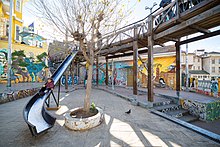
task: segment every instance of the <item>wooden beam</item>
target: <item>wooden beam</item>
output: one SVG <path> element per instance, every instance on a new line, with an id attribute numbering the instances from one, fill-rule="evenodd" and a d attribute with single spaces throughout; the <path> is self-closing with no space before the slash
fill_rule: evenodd
<path id="1" fill-rule="evenodd" d="M 108 87 L 108 58 L 107 57 L 109 56 L 106 56 L 106 77 L 105 82 Z"/>
<path id="2" fill-rule="evenodd" d="M 167 36 L 171 34 L 179 31 L 191 26 L 208 18 L 214 16 L 212 15 L 216 15 L 220 13 L 220 5 L 217 6 L 208 10 L 204 12 L 199 15 L 193 17 L 185 21 L 183 21 L 183 22 L 168 29 L 160 33 L 154 35 L 154 40 L 160 39 L 161 38 L 165 36 Z"/>
<path id="3" fill-rule="evenodd" d="M 175 47 L 172 45 L 168 46 L 160 47 L 153 48 L 153 54 L 158 53 L 171 52 L 171 51 L 175 52 Z M 130 53 L 119 54 L 117 55 L 107 56 L 108 59 L 118 58 L 121 57 L 132 56 L 133 54 L 133 52 L 128 52 Z M 139 50 L 138 52 L 139 56 L 140 54 L 144 54 L 148 52 L 148 50 L 146 49 L 142 49 L 144 50 Z"/>
<path id="4" fill-rule="evenodd" d="M 133 55 L 133 52 L 130 52 L 128 53 L 121 54 L 117 55 L 109 56 L 106 58 L 110 59 L 122 57 L 131 56 Z M 137 54 L 143 54 L 148 52 L 148 50 L 142 50 L 137 52 L 139 53 Z"/>
<path id="5" fill-rule="evenodd" d="M 133 45 L 132 41 L 131 43 L 126 44 L 119 46 L 115 46 L 115 47 L 103 50 L 100 51 L 100 55 L 106 55 L 112 53 L 114 53 L 125 50 L 132 49 Z"/>
<path id="6" fill-rule="evenodd" d="M 138 61 L 138 49 L 137 34 L 137 28 L 134 28 L 134 38 L 135 38 L 133 42 L 133 94 L 136 95 L 137 95 L 137 89 L 138 91 L 137 86 L 137 77 L 138 71 L 137 73 Z"/>
<path id="7" fill-rule="evenodd" d="M 190 28 L 196 29 L 198 31 L 205 34 L 212 32 L 211 31 L 207 29 L 205 29 L 199 26 L 195 25 L 191 25 Z"/>
<path id="8" fill-rule="evenodd" d="M 181 61 L 180 57 L 181 59 L 180 54 L 180 47 L 179 42 L 177 42 L 175 43 L 176 49 L 176 91 L 179 92 L 180 90 L 180 84 L 181 86 L 180 81 L 181 83 L 180 76 L 180 59 Z"/>
<path id="9" fill-rule="evenodd" d="M 153 36 L 153 19 L 151 14 L 148 20 L 148 32 L 150 32 L 150 35 L 148 37 L 148 100 L 149 102 L 153 102 L 154 101 L 153 94 L 153 80 L 152 82 L 153 78 L 153 47 L 154 43 Z"/>
<path id="10" fill-rule="evenodd" d="M 215 36 L 220 35 L 220 30 L 219 30 L 206 34 L 202 35 L 192 38 L 179 42 L 179 45 L 183 45 L 184 44 L 189 43 L 200 40 Z"/>
<path id="11" fill-rule="evenodd" d="M 169 41 L 172 41 L 177 42 L 178 40 L 179 39 L 169 37 L 165 36 L 167 37 L 162 37 L 165 39 Z"/>

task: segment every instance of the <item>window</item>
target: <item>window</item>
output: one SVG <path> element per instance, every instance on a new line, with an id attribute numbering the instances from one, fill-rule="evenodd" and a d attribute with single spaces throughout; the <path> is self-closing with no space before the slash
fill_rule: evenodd
<path id="1" fill-rule="evenodd" d="M 220 63 L 220 58 L 219 60 L 219 65 Z"/>
<path id="2" fill-rule="evenodd" d="M 200 66 L 198 66 L 198 70 L 200 70 Z"/>
<path id="3" fill-rule="evenodd" d="M 212 72 L 215 72 L 215 67 L 212 67 Z"/>
<path id="4" fill-rule="evenodd" d="M 207 76 L 203 76 L 203 78 L 207 78 Z"/>
<path id="5" fill-rule="evenodd" d="M 220 72 L 220 66 L 219 68 L 219 74 Z"/>
<path id="6" fill-rule="evenodd" d="M 19 37 L 20 27 L 16 25 L 16 33 L 15 40 L 19 41 Z"/>
<path id="7" fill-rule="evenodd" d="M 16 0 L 16 11 L 22 12 L 21 11 L 21 0 Z"/>
<path id="8" fill-rule="evenodd" d="M 198 58 L 198 62 L 200 62 L 200 58 Z"/>
<path id="9" fill-rule="evenodd" d="M 195 57 L 193 57 L 193 62 L 195 62 Z"/>
<path id="10" fill-rule="evenodd" d="M 212 59 L 212 64 L 215 64 L 215 59 Z"/>
<path id="11" fill-rule="evenodd" d="M 195 66 L 193 66 L 193 70 L 195 70 Z"/>

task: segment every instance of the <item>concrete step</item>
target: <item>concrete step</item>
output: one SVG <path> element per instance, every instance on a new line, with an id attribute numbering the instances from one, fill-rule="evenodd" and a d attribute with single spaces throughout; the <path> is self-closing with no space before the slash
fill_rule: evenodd
<path id="1" fill-rule="evenodd" d="M 181 106 L 176 104 L 170 103 L 172 104 L 158 106 L 154 107 L 155 110 L 166 113 L 166 112 L 171 111 L 177 110 L 181 108 Z"/>
<path id="2" fill-rule="evenodd" d="M 183 116 L 188 114 L 188 110 L 182 109 L 177 109 L 179 110 L 169 111 L 165 113 L 169 115 L 170 115 L 170 116 L 178 118 L 183 117 Z"/>
<path id="3" fill-rule="evenodd" d="M 175 103 L 171 100 L 167 99 L 166 101 L 159 102 L 155 102 L 153 103 L 153 107 L 156 107 L 166 105 L 173 104 Z"/>
<path id="4" fill-rule="evenodd" d="M 199 117 L 193 116 L 189 114 L 187 115 L 185 115 L 179 118 L 179 119 L 183 121 L 191 123 L 189 122 L 192 122 L 196 121 L 200 118 Z"/>

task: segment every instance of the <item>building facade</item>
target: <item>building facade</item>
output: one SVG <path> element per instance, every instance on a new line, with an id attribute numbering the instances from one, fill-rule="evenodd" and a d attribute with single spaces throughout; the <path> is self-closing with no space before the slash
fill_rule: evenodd
<path id="1" fill-rule="evenodd" d="M 22 42 L 24 38 L 21 38 L 21 32 L 23 31 L 22 8 L 23 4 L 23 0 L 13 0 L 14 3 L 12 19 L 12 55 L 12 59 L 11 78 L 12 82 L 29 82 L 40 81 L 44 80 L 45 76 L 45 73 L 47 69 L 45 69 L 47 61 L 47 44 L 45 43 L 40 46 L 35 45 L 33 46 L 30 45 Z M 10 1 L 8 0 L 0 0 L 0 83 L 6 83 L 8 77 L 7 73 L 8 69 L 7 61 L 8 57 L 7 58 L 8 50 L 9 25 L 10 5 Z M 37 35 L 36 34 L 29 32 L 26 33 L 33 35 Z"/>
<path id="2" fill-rule="evenodd" d="M 204 53 L 202 56 L 203 65 L 203 69 L 209 73 L 210 74 L 210 78 L 213 79 L 213 78 L 215 79 L 220 78 L 220 52 L 207 52 L 209 53 Z"/>
<path id="3" fill-rule="evenodd" d="M 20 39 L 19 34 L 20 30 L 22 30 L 23 23 L 22 16 L 22 0 L 14 0 L 14 8 L 13 10 L 14 14 L 12 18 L 12 41 L 13 43 L 18 42 L 20 42 L 21 37 Z M 1 0 L 0 3 L 0 36 L 1 40 L 7 40 L 8 38 L 9 21 L 10 5 L 10 1 L 8 0 Z"/>

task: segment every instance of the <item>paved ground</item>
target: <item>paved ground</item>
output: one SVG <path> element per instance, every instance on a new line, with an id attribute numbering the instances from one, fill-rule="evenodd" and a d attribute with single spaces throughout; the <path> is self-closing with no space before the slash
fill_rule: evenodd
<path id="1" fill-rule="evenodd" d="M 12 84 L 11 87 L 12 92 L 13 91 L 17 91 L 26 89 L 37 88 L 41 87 L 43 84 L 44 83 L 35 82 L 33 83 L 20 83 Z M 0 93 L 7 92 L 7 87 L 6 86 L 8 85 L 4 84 L 0 84 Z"/>
<path id="2" fill-rule="evenodd" d="M 136 96 L 133 95 L 133 92 L 131 88 L 127 88 L 118 86 L 116 86 L 114 90 L 110 87 L 103 86 L 99 86 L 99 88 L 103 89 L 107 89 L 109 91 L 113 92 L 113 91 L 125 96 L 128 97 L 132 98 L 136 98 L 138 101 L 147 103 L 147 93 L 143 93 L 143 92 L 138 91 L 138 95 Z M 220 119 L 210 122 L 206 122 L 199 120 L 192 123 L 190 124 L 192 124 L 210 131 L 220 135 Z M 195 100 L 200 99 L 200 101 L 206 102 L 211 101 L 215 101 L 219 100 L 219 99 L 195 93 L 185 92 L 181 92 L 181 95 L 185 97 L 184 98 L 188 99 L 192 99 Z M 176 96 L 176 91 L 172 90 L 160 89 L 155 89 L 154 92 L 158 94 L 173 96 Z M 165 102 L 169 100 L 167 99 L 157 95 L 154 95 L 154 103 L 161 102 Z M 144 91 L 146 92 L 146 89 L 140 88 L 138 88 L 142 91 Z"/>
<path id="3" fill-rule="evenodd" d="M 146 109 L 132 105 L 127 101 L 110 94 L 103 91 L 97 90 L 92 91 L 91 101 L 94 102 L 98 106 L 102 107 L 105 113 L 105 121 L 99 126 L 88 131 L 80 132 L 71 131 L 63 126 L 64 122 L 63 114 L 73 108 L 83 105 L 83 99 L 85 95 L 85 90 L 78 90 L 68 93 L 61 93 L 61 108 L 57 111 L 51 111 L 51 113 L 57 117 L 57 120 L 54 127 L 44 134 L 36 138 L 31 136 L 31 134 L 23 119 L 22 112 L 24 106 L 30 98 L 26 98 L 0 105 L 0 145 L 1 146 L 73 146 L 87 147 L 98 146 L 106 147 L 111 146 L 124 146 L 128 147 L 133 146 L 137 147 L 140 146 L 186 146 L 184 147 L 193 146 L 209 146 L 216 147 L 220 145 L 213 141 L 192 131 L 185 128 L 151 113 Z M 123 113 L 129 109 L 133 112 L 129 115 Z"/>

